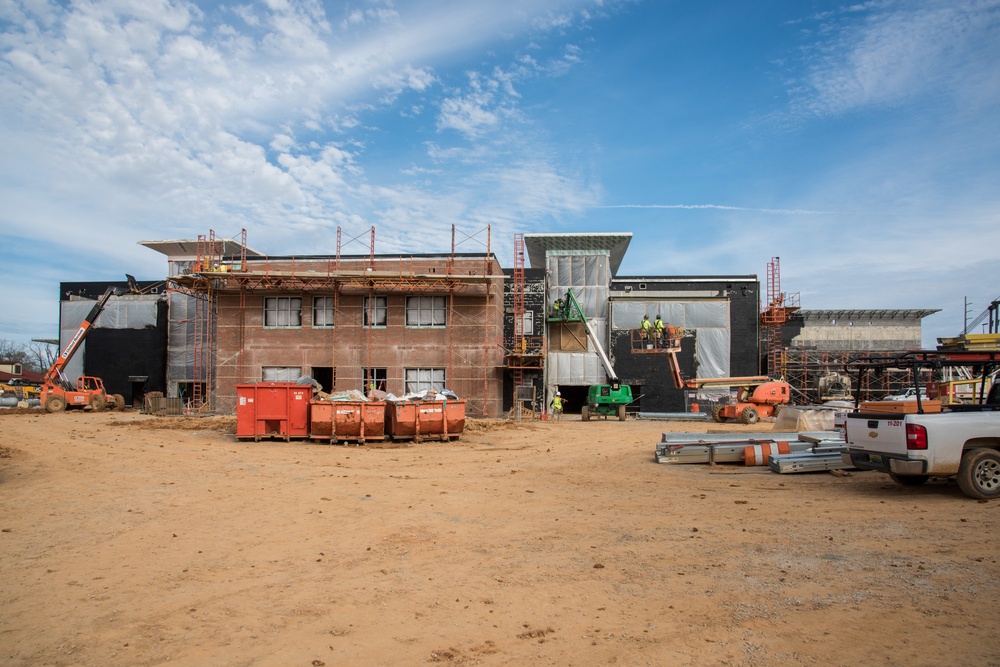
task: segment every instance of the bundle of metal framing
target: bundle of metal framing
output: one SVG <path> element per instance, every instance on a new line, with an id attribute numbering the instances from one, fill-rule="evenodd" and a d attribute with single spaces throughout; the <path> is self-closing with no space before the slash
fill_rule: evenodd
<path id="1" fill-rule="evenodd" d="M 707 463 L 733 463 L 744 462 L 746 447 L 755 445 L 787 443 L 789 452 L 786 456 L 807 451 L 818 443 L 831 443 L 836 440 L 843 446 L 843 436 L 841 431 L 818 431 L 816 432 L 784 433 L 765 432 L 751 433 L 709 434 L 705 433 L 663 433 L 661 442 L 656 445 L 655 457 L 658 463 L 696 464 Z"/>
<path id="2" fill-rule="evenodd" d="M 843 462 L 840 454 L 846 450 L 846 444 L 840 434 L 835 438 L 818 441 L 804 451 L 768 457 L 768 465 L 773 472 L 785 474 L 850 468 L 853 467 Z"/>

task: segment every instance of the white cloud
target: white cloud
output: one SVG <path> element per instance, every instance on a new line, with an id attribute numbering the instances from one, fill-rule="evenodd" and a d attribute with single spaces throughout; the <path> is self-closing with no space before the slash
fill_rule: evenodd
<path id="1" fill-rule="evenodd" d="M 0 15 L 13 20 L 0 27 L 0 133 L 0 259 L 17 247 L 40 263 L 59 255 L 62 264 L 40 280 L 117 278 L 120 272 L 143 266 L 154 279 L 165 270 L 137 241 L 143 238 L 192 237 L 214 228 L 221 236 L 249 228 L 251 245 L 269 252 L 332 252 L 337 224 L 357 229 L 379 224 L 379 250 L 443 249 L 450 225 L 495 225 L 495 234 L 507 236 L 519 225 L 554 219 L 595 202 L 593 191 L 547 156 L 545 137 L 525 135 L 516 86 L 527 77 L 545 75 L 543 70 L 505 62 L 493 53 L 475 62 L 488 74 L 475 73 L 464 81 L 444 81 L 438 67 L 531 32 L 565 26 L 569 16 L 592 0 L 525 0 L 443 4 L 369 2 L 341 16 L 329 15 L 318 0 L 272 0 L 264 3 L 222 6 L 170 0 L 93 0 L 78 3 L 0 2 Z M 414 135 L 414 147 L 397 164 L 392 156 L 370 157 L 385 149 L 386 118 L 421 120 L 421 109 L 440 109 L 437 128 L 458 131 L 461 145 L 427 142 L 436 126 Z M 541 15 L 561 18 L 533 23 Z"/>
<path id="2" fill-rule="evenodd" d="M 807 81 L 805 106 L 816 114 L 840 114 L 857 109 L 910 103 L 928 95 L 946 94 L 963 98 L 978 97 L 982 93 L 997 95 L 996 85 L 984 91 L 979 85 L 985 72 L 994 72 L 1000 48 L 997 30 L 1000 25 L 1000 3 L 996 0 L 941 0 L 903 1 L 868 3 L 849 17 L 838 15 L 824 29 L 829 34 Z"/>

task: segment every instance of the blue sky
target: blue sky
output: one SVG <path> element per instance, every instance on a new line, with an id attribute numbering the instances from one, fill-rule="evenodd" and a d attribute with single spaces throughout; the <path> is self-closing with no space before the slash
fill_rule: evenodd
<path id="1" fill-rule="evenodd" d="M 0 259 L 4 267 L 0 300 L 0 338 L 55 337 L 59 281 L 164 277 L 164 257 L 137 244 L 140 240 L 192 238 L 211 229 L 224 239 L 248 229 L 248 245 L 269 255 L 334 253 L 338 225 L 349 239 L 376 225 L 376 252 L 448 252 L 454 223 L 464 239 L 491 225 L 493 251 L 510 267 L 514 233 L 631 231 L 635 235 L 620 272 L 632 275 L 758 274 L 763 281 L 770 257 L 781 256 L 782 289 L 800 293 L 802 308 L 941 308 L 924 321 L 925 345 L 961 332 L 965 297 L 972 318 L 1000 293 L 996 269 L 1000 227 L 1000 0 L 875 0 L 870 2 L 566 0 L 391 0 L 228 4 L 166 0 L 0 1 Z M 484 251 L 473 239 L 459 246 L 460 252 Z"/>

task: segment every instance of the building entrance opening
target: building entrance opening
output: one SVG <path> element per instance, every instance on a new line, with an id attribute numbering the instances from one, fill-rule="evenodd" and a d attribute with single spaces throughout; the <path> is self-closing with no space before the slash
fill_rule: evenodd
<path id="1" fill-rule="evenodd" d="M 334 379 L 334 371 L 333 367 L 317 367 L 313 366 L 311 370 L 311 378 L 321 385 L 323 391 L 329 393 L 333 393 Z"/>
<path id="2" fill-rule="evenodd" d="M 148 380 L 148 376 L 130 376 L 129 380 L 131 388 L 129 404 L 133 406 L 139 406 L 143 405 L 146 392 L 146 385 Z"/>
<path id="3" fill-rule="evenodd" d="M 574 386 L 560 385 L 558 388 L 565 403 L 564 414 L 580 414 L 582 406 L 587 404 L 588 386 Z M 548 411 L 552 411 L 549 406 Z"/>

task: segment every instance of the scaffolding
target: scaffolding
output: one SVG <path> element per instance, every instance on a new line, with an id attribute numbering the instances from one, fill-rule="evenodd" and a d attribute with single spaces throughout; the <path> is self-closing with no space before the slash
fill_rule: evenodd
<path id="1" fill-rule="evenodd" d="M 823 351 L 792 348 L 781 351 L 780 364 L 785 379 L 797 394 L 795 403 L 819 404 L 825 401 L 821 393 L 821 379 L 834 373 L 850 377 L 851 381 L 856 381 L 855 377 L 847 375 L 847 363 L 866 362 L 871 359 L 891 356 L 891 352 Z M 852 386 L 853 395 L 859 396 L 861 401 L 876 401 L 889 394 L 914 385 L 913 369 L 908 368 L 886 368 L 883 372 L 863 374 L 860 386 Z M 929 372 L 920 378 L 921 384 L 931 380 Z"/>
<path id="2" fill-rule="evenodd" d="M 494 269 L 495 262 L 490 253 L 490 226 L 473 234 L 461 233 L 452 225 L 452 249 L 441 267 L 429 259 L 402 255 L 376 259 L 374 226 L 363 234 L 369 240 L 364 256 L 342 256 L 343 232 L 338 226 L 336 256 L 328 257 L 247 258 L 246 230 L 242 230 L 239 254 L 223 258 L 214 231 L 198 238 L 197 257 L 189 272 L 169 278 L 172 288 L 196 297 L 193 345 L 195 403 L 205 409 L 215 409 L 220 381 L 217 334 L 220 294 L 235 296 L 239 313 L 231 314 L 226 322 L 235 322 L 235 335 L 228 331 L 226 341 L 234 348 L 223 364 L 236 367 L 230 377 L 234 383 L 246 382 L 247 298 L 253 293 L 304 292 L 332 294 L 335 322 L 341 317 L 341 300 L 344 295 L 435 294 L 447 297 L 446 357 L 445 379 L 448 385 L 463 384 L 469 416 L 486 416 L 491 410 L 490 384 L 500 363 L 502 335 L 495 334 L 500 317 L 494 312 L 500 306 L 494 283 L 503 278 Z M 482 294 L 483 305 L 474 318 L 456 307 L 455 296 L 474 296 Z M 329 327 L 331 364 L 334 385 L 343 326 Z M 367 325 L 365 335 L 365 374 L 373 367 L 374 327 Z M 470 241 L 482 243 L 486 250 L 483 254 L 457 254 L 457 246 Z M 466 335 L 462 340 L 481 339 L 477 345 L 456 346 L 459 330 Z M 482 257 L 482 265 L 476 266 L 477 257 Z M 368 299 L 370 310 L 376 300 Z"/>
<path id="3" fill-rule="evenodd" d="M 525 300 L 525 247 L 523 234 L 514 234 L 514 264 L 511 288 L 513 319 L 512 336 L 505 344 L 505 365 L 511 371 L 514 413 L 519 416 L 522 402 L 531 401 L 534 410 L 534 391 L 528 391 L 524 384 L 526 371 L 540 373 L 544 366 L 544 338 L 539 336 L 525 336 L 524 318 L 526 313 Z"/>
<path id="4" fill-rule="evenodd" d="M 760 313 L 760 320 L 762 356 L 765 374 L 775 377 L 785 377 L 785 371 L 781 363 L 783 347 L 783 326 L 790 318 L 791 314 L 798 310 L 800 306 L 799 293 L 785 293 L 781 291 L 780 278 L 780 257 L 772 257 L 767 267 L 767 301 Z"/>

